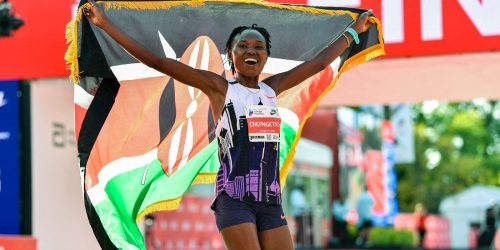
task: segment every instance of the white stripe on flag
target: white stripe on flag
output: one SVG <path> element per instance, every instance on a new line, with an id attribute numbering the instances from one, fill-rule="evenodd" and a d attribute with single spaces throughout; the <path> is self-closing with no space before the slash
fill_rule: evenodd
<path id="1" fill-rule="evenodd" d="M 335 78 L 335 77 L 338 73 L 340 66 L 341 60 L 340 56 L 336 58 L 330 65 L 334 72 L 333 78 Z"/>
<path id="2" fill-rule="evenodd" d="M 113 73 L 117 79 L 119 81 L 132 80 L 148 78 L 155 77 L 164 76 L 166 75 L 162 73 L 141 63 L 134 63 L 130 64 L 126 64 L 114 66 L 110 67 Z"/>
<path id="3" fill-rule="evenodd" d="M 99 183 L 104 189 L 109 181 L 113 178 L 119 175 L 130 171 L 139 168 L 145 167 L 151 162 L 157 159 L 158 149 L 154 147 L 154 149 L 147 153 L 143 155 L 130 157 L 124 157 L 116 160 L 108 164 L 102 168 L 98 175 Z"/>
<path id="4" fill-rule="evenodd" d="M 89 198 L 94 206 L 105 200 L 109 200 L 109 198 L 104 189 L 99 183 L 88 190 L 87 189 L 87 193 L 89 197 Z"/>
<path id="5" fill-rule="evenodd" d="M 141 63 L 133 63 L 131 64 L 126 64 L 114 66 L 110 67 L 113 73 L 118 81 L 130 80 L 134 80 L 155 77 L 162 76 L 166 75 Z M 263 70 L 263 73 L 275 74 L 287 71 L 299 65 L 303 61 L 297 61 L 270 57 Z M 223 62 L 226 70 L 230 70 L 227 60 Z"/>
<path id="6" fill-rule="evenodd" d="M 153 77 L 164 76 L 166 75 L 141 63 L 135 63 L 131 64 L 127 64 L 112 66 L 111 69 L 119 81 L 128 80 L 132 80 L 148 78 Z M 284 72 L 292 69 L 302 63 L 304 61 L 299 61 L 277 58 L 269 57 L 267 62 L 264 68 L 262 73 L 272 74 L 276 74 Z M 340 64 L 340 57 L 338 57 L 331 65 L 336 74 Z M 227 59 L 226 61 L 225 59 L 224 64 L 225 69 L 229 71 L 230 69 Z M 199 48 L 195 47 L 196 53 Z M 223 57 L 226 55 L 222 55 Z M 190 61 L 190 65 L 192 64 Z"/>
<path id="7" fill-rule="evenodd" d="M 80 85 L 76 84 L 74 84 L 74 103 L 86 109 L 88 109 L 94 97 L 83 89 Z"/>
<path id="8" fill-rule="evenodd" d="M 298 131 L 299 125 L 299 119 L 297 115 L 294 112 L 287 108 L 279 107 L 278 108 L 280 117 L 283 123 L 285 123 L 289 126 L 296 132 Z"/>

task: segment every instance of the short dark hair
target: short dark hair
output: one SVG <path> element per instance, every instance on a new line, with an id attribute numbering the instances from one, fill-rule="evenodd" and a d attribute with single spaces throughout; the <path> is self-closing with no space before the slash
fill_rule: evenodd
<path id="1" fill-rule="evenodd" d="M 270 39 L 271 37 L 269 33 L 266 29 L 262 27 L 258 27 L 258 25 L 256 24 L 252 24 L 252 26 L 240 26 L 233 29 L 226 43 L 226 49 L 225 47 L 226 56 L 230 52 L 233 41 L 236 36 L 240 34 L 244 31 L 248 29 L 252 29 L 257 31 L 258 32 L 265 38 L 266 44 L 266 49 L 269 56 L 270 54 L 271 43 Z M 229 61 L 230 66 L 233 74 L 235 73 L 234 63 L 230 60 Z"/>

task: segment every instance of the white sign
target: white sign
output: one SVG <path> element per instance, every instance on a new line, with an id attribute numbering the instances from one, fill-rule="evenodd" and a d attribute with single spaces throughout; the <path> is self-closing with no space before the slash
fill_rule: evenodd
<path id="1" fill-rule="evenodd" d="M 49 79 L 30 82 L 31 90 L 32 168 L 32 195 L 33 199 L 32 208 L 33 236 L 38 240 L 38 250 L 79 250 L 100 249 L 93 234 L 85 212 L 80 179 L 80 173 L 77 162 L 77 153 L 74 135 L 74 117 L 73 84 L 66 79 Z"/>

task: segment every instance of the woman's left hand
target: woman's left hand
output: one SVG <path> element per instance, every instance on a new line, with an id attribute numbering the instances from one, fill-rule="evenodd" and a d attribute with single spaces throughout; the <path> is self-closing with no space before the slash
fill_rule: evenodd
<path id="1" fill-rule="evenodd" d="M 369 20 L 369 16 L 372 14 L 371 10 L 369 11 L 367 11 L 361 14 L 353 25 L 352 28 L 359 34 L 365 32 L 372 24 L 373 23 Z"/>
<path id="2" fill-rule="evenodd" d="M 90 5 L 90 6 L 83 9 L 83 14 L 87 16 L 92 23 L 99 27 L 102 27 L 108 20 L 104 13 L 103 12 L 99 7 L 94 0 L 87 0 Z"/>

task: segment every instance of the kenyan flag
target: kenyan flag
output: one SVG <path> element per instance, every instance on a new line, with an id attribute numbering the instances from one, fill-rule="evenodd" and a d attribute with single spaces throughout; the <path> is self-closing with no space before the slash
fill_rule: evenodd
<path id="1" fill-rule="evenodd" d="M 72 71 L 71 77 L 75 82 L 75 114 L 78 149 L 88 217 L 101 247 L 105 249 L 145 249 L 143 237 L 136 224 L 141 217 L 153 211 L 177 209 L 183 195 L 191 185 L 198 183 L 212 183 L 219 168 L 217 145 L 214 134 L 214 125 L 208 99 L 200 90 L 190 87 L 140 63 L 125 51 L 105 33 L 84 19 L 81 10 L 86 1 L 82 2 L 76 17 L 68 24 L 67 35 L 69 47 L 66 57 Z M 228 78 L 231 74 L 222 51 L 232 29 L 237 26 L 257 24 L 271 33 L 271 53 L 261 78 L 288 70 L 312 57 L 342 34 L 364 10 L 352 9 L 327 9 L 273 4 L 261 1 L 215 1 L 99 1 L 109 19 L 135 39 L 155 53 L 178 60 L 192 67 L 211 71 Z M 351 67 L 384 53 L 379 21 L 374 17 L 370 17 L 376 24 L 360 36 L 361 42 L 347 50 L 326 69 L 277 97 L 282 120 L 280 154 L 280 178 L 283 186 L 293 159 L 294 149 L 304 124 L 322 98 L 334 85 L 340 74 Z"/>

